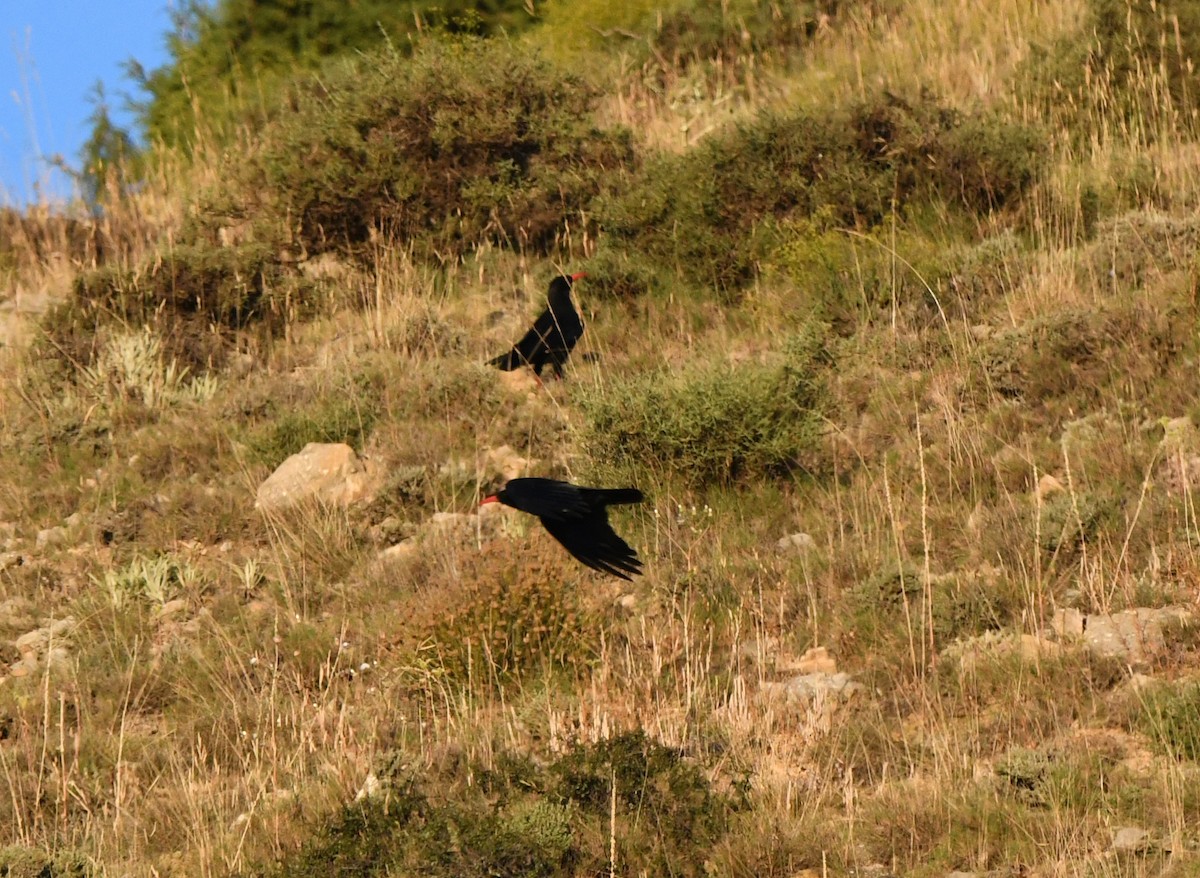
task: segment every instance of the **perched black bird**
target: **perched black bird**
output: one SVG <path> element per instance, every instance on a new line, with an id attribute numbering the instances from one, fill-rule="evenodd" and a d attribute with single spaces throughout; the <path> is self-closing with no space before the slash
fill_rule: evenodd
<path id="1" fill-rule="evenodd" d="M 584 325 L 571 300 L 570 292 L 574 282 L 586 276 L 585 272 L 557 277 L 550 283 L 547 308 L 537 318 L 532 327 L 510 351 L 489 361 L 487 365 L 494 365 L 505 371 L 511 371 L 525 365 L 530 365 L 540 382 L 541 371 L 547 363 L 552 365 L 558 378 L 563 376 L 563 367 L 575 345 L 583 333 Z"/>
<path id="2" fill-rule="evenodd" d="M 589 567 L 630 581 L 630 574 L 640 574 L 642 565 L 635 552 L 610 526 L 607 515 L 608 505 L 639 503 L 643 500 L 643 493 L 636 488 L 609 489 L 581 487 L 566 482 L 542 478 L 516 478 L 508 481 L 498 493 L 484 499 L 481 504 L 499 502 L 538 517 L 548 532 L 565 547 L 570 554 Z"/>

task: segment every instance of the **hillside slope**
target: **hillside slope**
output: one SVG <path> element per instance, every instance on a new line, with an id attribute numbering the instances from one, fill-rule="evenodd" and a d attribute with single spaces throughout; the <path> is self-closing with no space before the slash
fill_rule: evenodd
<path id="1" fill-rule="evenodd" d="M 409 56 L 364 53 L 293 84 L 263 130 L 148 157 L 143 185 L 111 197 L 101 220 L 4 215 L 0 266 L 9 282 L 0 419 L 7 437 L 0 460 L 0 875 L 373 875 L 1182 875 L 1200 872 L 1200 638 L 1195 619 L 1200 560 L 1197 300 L 1200 295 L 1200 132 L 1192 60 L 1200 54 L 1200 22 L 1191 4 L 1039 1 L 774 4 L 739 0 L 716 11 L 682 2 L 609 20 L 589 3 L 557 7 L 520 39 L 432 36 Z M 642 489 L 648 502 L 610 512 L 646 567 L 631 584 L 581 567 L 530 516 L 477 503 L 515 474 Z M 488 368 L 541 310 L 551 277 L 586 270 L 574 291 L 587 327 L 561 383 Z M 322 497 L 271 503 L 258 489 L 279 465 L 318 442 L 347 476 Z"/>

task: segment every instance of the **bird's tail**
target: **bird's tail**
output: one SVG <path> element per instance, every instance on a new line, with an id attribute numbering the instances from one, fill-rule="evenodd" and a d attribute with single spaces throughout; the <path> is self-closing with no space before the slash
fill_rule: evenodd
<path id="1" fill-rule="evenodd" d="M 631 487 L 630 488 L 608 489 L 593 489 L 597 497 L 602 500 L 605 505 L 614 505 L 638 503 L 643 502 L 644 496 L 639 489 Z"/>
<path id="2" fill-rule="evenodd" d="M 515 348 L 503 354 L 488 361 L 486 365 L 495 366 L 499 368 L 503 371 L 512 371 L 518 368 L 523 364 L 520 356 Z"/>

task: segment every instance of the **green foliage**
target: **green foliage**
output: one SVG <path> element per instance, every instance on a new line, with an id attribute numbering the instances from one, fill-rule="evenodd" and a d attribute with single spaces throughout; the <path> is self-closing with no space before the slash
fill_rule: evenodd
<path id="1" fill-rule="evenodd" d="M 95 873 L 82 855 L 68 851 L 61 851 L 54 853 L 20 845 L 10 845 L 5 847 L 0 847 L 0 876 L 7 878 L 88 878 Z"/>
<path id="2" fill-rule="evenodd" d="M 1182 125 L 1193 136 L 1195 106 L 1194 67 L 1200 60 L 1200 6 L 1188 0 L 1088 0 L 1087 12 L 1079 31 L 1049 46 L 1034 46 L 1018 77 L 1020 98 L 1035 106 L 1082 144 L 1095 136 L 1106 136 L 1116 132 L 1133 133 L 1136 140 L 1154 140 L 1161 132 L 1159 127 Z"/>
<path id="3" fill-rule="evenodd" d="M 434 656 L 441 670 L 460 685 L 488 681 L 485 688 L 504 687 L 537 672 L 564 671 L 573 676 L 591 666 L 599 646 L 598 619 L 580 600 L 576 590 L 562 581 L 561 558 L 548 560 L 518 543 L 506 541 L 485 557 L 478 557 L 478 574 L 465 580 L 446 602 L 429 600 L 416 613 L 416 630 L 423 654 Z"/>
<path id="4" fill-rule="evenodd" d="M 144 557 L 135 557 L 123 568 L 105 570 L 103 576 L 96 578 L 96 584 L 104 590 L 114 610 L 120 611 L 135 603 L 145 603 L 160 607 L 179 595 L 181 591 L 194 584 L 197 579 L 197 571 L 186 562 L 170 556 Z"/>
<path id="5" fill-rule="evenodd" d="M 635 299 L 661 288 L 663 284 L 662 273 L 653 261 L 640 254 L 617 250 L 603 245 L 587 262 L 587 289 L 589 297 L 594 296 L 625 300 Z"/>
<path id="6" fill-rule="evenodd" d="M 412 244 L 422 255 L 449 259 L 486 240 L 543 251 L 552 246 L 565 220 L 587 205 L 614 171 L 629 164 L 632 156 L 627 133 L 598 130 L 590 115 L 597 92 L 577 75 L 557 68 L 506 41 L 467 40 L 423 43 L 410 59 L 378 52 L 305 84 L 262 138 L 262 146 L 232 189 L 217 194 L 222 201 L 236 201 L 235 212 L 252 217 L 288 218 L 287 240 L 307 255 L 340 248 L 359 249 L 377 234 Z"/>
<path id="7" fill-rule="evenodd" d="M 1200 761 L 1200 683 L 1193 680 L 1174 684 L 1166 683 L 1155 685 L 1147 689 L 1140 700 L 1134 715 L 1133 726 L 1149 736 L 1159 751 L 1176 758 L 1195 762 Z"/>
<path id="8" fill-rule="evenodd" d="M 386 44 L 407 48 L 415 30 L 441 28 L 448 32 L 490 33 L 502 27 L 509 30 L 532 22 L 523 0 L 402 0 L 360 0 L 350 4 L 335 0 L 223 0 L 215 3 L 187 0 L 175 12 L 174 31 L 168 37 L 169 64 L 150 72 L 131 62 L 128 73 L 145 95 L 138 105 L 140 129 L 150 142 L 190 147 L 197 138 L 215 133 L 227 138 L 235 124 L 257 126 L 264 121 L 265 111 L 298 71 L 314 70 L 333 57 L 357 51 L 370 51 Z"/>
<path id="9" fill-rule="evenodd" d="M 773 273 L 787 277 L 797 293 L 797 309 L 830 322 L 838 330 L 852 330 L 885 306 L 902 307 L 905 311 L 924 310 L 936 316 L 948 309 L 950 297 L 942 292 L 955 282 L 960 245 L 930 235 L 916 221 L 859 234 L 843 229 L 832 229 L 818 219 L 798 218 L 776 224 L 766 223 L 779 243 L 763 264 Z"/>
<path id="10" fill-rule="evenodd" d="M 92 96 L 94 109 L 88 120 L 92 132 L 81 148 L 82 177 L 85 199 L 94 206 L 102 204 L 113 195 L 123 190 L 128 181 L 137 177 L 138 173 L 137 161 L 139 152 L 136 144 L 127 132 L 116 125 L 112 120 L 102 83 L 96 83 Z"/>
<path id="11" fill-rule="evenodd" d="M 648 470 L 680 479 L 693 486 L 728 483 L 745 477 L 783 472 L 803 463 L 817 451 L 821 427 L 822 384 L 821 371 L 825 354 L 825 326 L 814 323 L 792 339 L 783 355 L 768 364 L 704 364 L 613 380 L 580 400 L 586 420 L 584 442 L 591 460 L 629 475 Z"/>
<path id="12" fill-rule="evenodd" d="M 675 70 L 699 61 L 736 58 L 741 55 L 793 50 L 806 44 L 816 32 L 822 19 L 834 17 L 843 5 L 843 0 L 806 0 L 802 2 L 780 3 L 769 0 L 732 0 L 722 3 L 678 3 L 675 8 L 657 12 L 651 19 L 655 24 L 649 42 L 653 55 Z"/>
<path id="13" fill-rule="evenodd" d="M 345 443 L 360 451 L 381 413 L 381 404 L 378 393 L 360 382 L 352 393 L 342 388 L 278 413 L 248 433 L 245 440 L 254 461 L 274 466 L 301 450 L 309 443 Z"/>
<path id="14" fill-rule="evenodd" d="M 144 323 L 163 311 L 178 317 L 199 316 L 206 321 L 234 329 L 260 321 L 275 326 L 316 306 L 319 287 L 286 271 L 268 245 L 254 243 L 231 247 L 194 243 L 174 247 L 132 270 L 106 266 L 79 273 L 73 282 L 74 299 L 88 311 L 98 311 L 126 322 Z"/>
<path id="15" fill-rule="evenodd" d="M 545 767 L 499 755 L 496 769 L 460 765 L 444 786 L 457 791 L 451 796 L 428 797 L 415 779 L 392 778 L 386 792 L 345 807 L 335 819 L 318 828 L 300 850 L 284 858 L 277 866 L 249 874 L 277 878 L 295 878 L 416 874 L 439 878 L 482 878 L 495 875 L 552 878 L 607 871 L 609 830 L 616 836 L 618 861 L 629 874 L 706 875 L 706 860 L 726 831 L 737 804 L 713 790 L 703 770 L 638 731 L 577 749 Z M 618 826 L 609 826 L 614 777 Z M 480 780 L 474 783 L 453 783 L 470 771 Z"/>
<path id="16" fill-rule="evenodd" d="M 660 156 L 648 163 L 623 192 L 600 202 L 601 224 L 621 244 L 667 264 L 693 283 L 725 289 L 738 287 L 756 274 L 760 262 L 779 242 L 770 220 L 812 220 L 816 234 L 837 227 L 872 228 L 893 214 L 936 199 L 978 217 L 1018 200 L 1038 177 L 1045 157 L 1040 138 L 1033 130 L 989 116 L 968 116 L 947 108 L 926 95 L 911 103 L 887 93 L 871 101 L 842 111 L 765 116 L 728 134 L 712 137 L 681 156 Z"/>

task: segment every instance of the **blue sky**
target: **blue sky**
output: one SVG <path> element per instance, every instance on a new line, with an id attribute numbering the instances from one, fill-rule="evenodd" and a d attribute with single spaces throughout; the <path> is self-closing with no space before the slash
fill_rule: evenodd
<path id="1" fill-rule="evenodd" d="M 122 72 L 122 62 L 135 57 L 148 71 L 166 62 L 166 34 L 170 31 L 172 0 L 0 0 L 0 205 L 19 206 L 33 200 L 64 201 L 73 194 L 68 178 L 47 166 L 44 158 L 59 153 L 71 167 L 79 166 L 79 150 L 89 134 L 88 118 L 94 109 L 87 99 L 97 79 L 104 83 L 114 119 L 123 124 L 130 121 L 122 96 L 132 89 Z"/>

